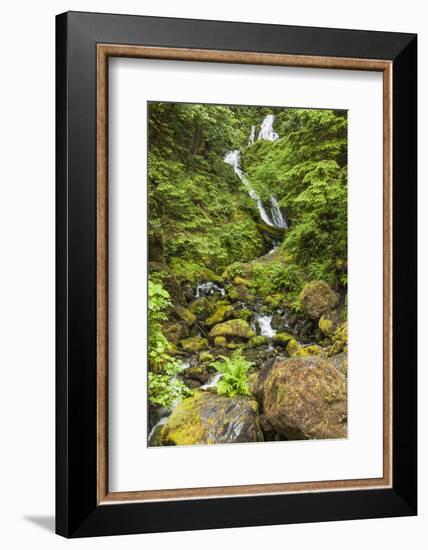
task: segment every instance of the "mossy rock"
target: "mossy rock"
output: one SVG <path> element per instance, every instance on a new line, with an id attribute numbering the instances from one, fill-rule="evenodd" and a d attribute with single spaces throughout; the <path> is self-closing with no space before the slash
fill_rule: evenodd
<path id="1" fill-rule="evenodd" d="M 252 303 L 254 300 L 254 296 L 245 285 L 241 284 L 237 285 L 229 285 L 225 288 L 229 299 L 233 302 L 239 301 L 243 302 Z"/>
<path id="2" fill-rule="evenodd" d="M 311 319 L 318 319 L 323 315 L 327 314 L 336 308 L 339 302 L 337 294 L 330 288 L 326 282 L 319 280 L 308 283 L 304 288 L 303 288 L 299 296 L 299 301 L 300 307 L 304 314 Z"/>
<path id="3" fill-rule="evenodd" d="M 212 326 L 222 322 L 229 319 L 233 316 L 234 310 L 233 306 L 229 305 L 217 305 L 216 309 L 211 316 L 206 319 L 205 324 L 208 326 Z"/>
<path id="4" fill-rule="evenodd" d="M 249 346 L 253 348 L 261 346 L 266 344 L 267 343 L 267 339 L 265 336 L 259 335 L 260 336 L 255 336 L 250 339 L 249 342 Z"/>
<path id="5" fill-rule="evenodd" d="M 296 340 L 292 338 L 288 343 L 286 347 L 288 355 L 291 357 L 307 357 L 309 354 Z"/>
<path id="6" fill-rule="evenodd" d="M 287 347 L 288 343 L 292 340 L 293 340 L 293 336 L 285 332 L 279 332 L 272 336 L 272 342 L 277 345 L 284 347 Z"/>
<path id="7" fill-rule="evenodd" d="M 201 350 L 208 347 L 208 343 L 207 339 L 200 336 L 194 336 L 180 341 L 180 344 L 184 351 L 191 353 Z"/>
<path id="8" fill-rule="evenodd" d="M 319 319 L 318 326 L 323 335 L 327 336 L 328 337 L 332 336 L 334 331 L 334 322 L 330 319 L 324 315 Z"/>
<path id="9" fill-rule="evenodd" d="M 252 286 L 252 284 L 249 280 L 239 276 L 238 276 L 234 278 L 233 283 L 235 285 L 242 285 L 248 288 Z"/>
<path id="10" fill-rule="evenodd" d="M 233 319 L 216 325 L 210 330 L 209 336 L 211 338 L 215 338 L 219 336 L 223 336 L 230 339 L 237 338 L 245 340 L 248 340 L 256 335 L 248 323 L 248 322 L 242 319 Z"/>
<path id="11" fill-rule="evenodd" d="M 348 337 L 347 330 L 347 323 L 346 321 L 341 324 L 337 328 L 332 337 L 332 344 L 328 350 L 328 355 L 332 356 L 342 352 L 347 352 Z"/>
<path id="12" fill-rule="evenodd" d="M 164 335 L 170 344 L 178 344 L 180 339 L 185 338 L 189 335 L 189 331 L 187 325 L 173 322 L 167 322 L 162 327 L 162 331 Z"/>
<path id="13" fill-rule="evenodd" d="M 342 352 L 329 358 L 329 361 L 346 377 L 347 377 L 348 369 L 348 357 L 346 353 Z"/>
<path id="14" fill-rule="evenodd" d="M 227 345 L 227 341 L 225 337 L 221 336 L 218 336 L 214 338 L 214 343 L 215 347 L 226 347 Z"/>
<path id="15" fill-rule="evenodd" d="M 212 313 L 213 307 L 209 299 L 203 296 L 192 301 L 188 306 L 188 310 L 200 320 L 203 321 Z"/>
<path id="16" fill-rule="evenodd" d="M 210 352 L 206 351 L 202 351 L 199 356 L 199 360 L 201 363 L 205 363 L 210 362 L 214 360 L 214 357 Z"/>
<path id="17" fill-rule="evenodd" d="M 309 356 L 314 356 L 327 357 L 327 353 L 319 346 L 315 344 L 311 344 L 313 345 L 306 346 L 303 348 L 305 353 Z"/>
<path id="18" fill-rule="evenodd" d="M 330 362 L 318 357 L 276 359 L 266 378 L 263 388 L 263 400 L 264 414 L 274 429 L 289 440 L 310 439 L 338 439 L 347 437 L 347 390 L 346 379 Z"/>
<path id="19" fill-rule="evenodd" d="M 241 344 L 236 342 L 235 342 L 232 341 L 227 343 L 227 348 L 231 350 L 234 350 L 240 347 Z"/>
<path id="20" fill-rule="evenodd" d="M 196 391 L 193 396 L 182 401 L 174 410 L 163 427 L 159 441 L 163 445 L 186 445 L 209 444 L 252 442 L 263 441 L 263 435 L 259 423 L 257 402 L 251 399 L 239 396 L 231 398 L 219 396 L 210 392 Z"/>
<path id="21" fill-rule="evenodd" d="M 184 307 L 177 303 L 174 307 L 175 314 L 182 320 L 190 327 L 194 324 L 196 320 L 196 316 L 188 309 Z"/>
<path id="22" fill-rule="evenodd" d="M 250 321 L 253 315 L 253 311 L 252 311 L 248 309 L 243 309 L 235 311 L 235 317 L 238 318 L 243 319 L 246 321 Z"/>
<path id="23" fill-rule="evenodd" d="M 282 316 L 278 314 L 274 314 L 273 316 L 272 314 L 271 325 L 272 329 L 279 331 L 282 327 L 283 329 L 284 321 L 284 320 Z"/>
<path id="24" fill-rule="evenodd" d="M 200 366 L 194 366 L 186 369 L 183 376 L 184 380 L 186 383 L 190 380 L 197 381 L 200 385 L 205 384 L 208 380 L 209 376 L 207 372 L 204 367 Z"/>

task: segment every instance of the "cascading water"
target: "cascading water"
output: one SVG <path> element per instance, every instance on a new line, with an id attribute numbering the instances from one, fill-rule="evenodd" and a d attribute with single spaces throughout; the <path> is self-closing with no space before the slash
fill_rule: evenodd
<path id="1" fill-rule="evenodd" d="M 275 141 L 280 137 L 273 129 L 273 123 L 276 116 L 269 114 L 263 119 L 260 130 L 258 135 L 258 139 L 266 140 L 271 141 Z"/>
<path id="2" fill-rule="evenodd" d="M 198 284 L 196 288 L 196 292 L 195 294 L 196 298 L 203 296 L 210 296 L 220 292 L 221 296 L 225 296 L 225 290 L 221 286 L 211 281 L 207 282 Z"/>
<path id="3" fill-rule="evenodd" d="M 251 186 L 249 180 L 241 168 L 240 157 L 240 150 L 232 150 L 227 153 L 224 158 L 224 162 L 232 166 L 235 172 L 243 183 L 247 190 L 249 195 L 252 199 L 256 201 L 258 210 L 261 218 L 266 223 L 272 227 L 273 224 L 263 205 L 263 204 L 255 190 Z"/>
<path id="4" fill-rule="evenodd" d="M 262 336 L 266 336 L 267 338 L 271 338 L 276 334 L 276 330 L 271 327 L 272 316 L 266 315 L 257 314 L 256 317 L 256 321 L 258 324 L 260 328 L 260 333 Z"/>
<path id="5" fill-rule="evenodd" d="M 239 149 L 227 152 L 224 158 L 224 162 L 232 166 L 235 172 L 246 188 L 250 197 L 255 201 L 261 218 L 267 225 L 284 229 L 288 227 L 277 201 L 275 197 L 270 196 L 270 215 L 268 212 L 256 191 L 251 187 L 251 183 L 241 167 L 241 158 Z M 273 129 L 274 115 L 270 114 L 263 119 L 257 139 L 272 141 L 278 140 L 279 136 Z M 248 146 L 255 142 L 256 126 L 253 124 L 248 140 Z"/>

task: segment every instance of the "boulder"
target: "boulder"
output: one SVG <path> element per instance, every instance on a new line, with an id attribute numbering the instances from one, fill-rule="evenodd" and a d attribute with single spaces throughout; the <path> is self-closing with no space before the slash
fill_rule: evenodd
<path id="1" fill-rule="evenodd" d="M 258 404 L 253 400 L 241 396 L 230 398 L 221 396 L 208 392 L 198 392 L 184 400 L 177 406 L 169 417 L 161 432 L 161 444 L 166 445 L 186 445 L 253 442 L 263 441 L 263 436 L 260 426 L 258 415 Z"/>
<path id="2" fill-rule="evenodd" d="M 187 309 L 195 316 L 198 320 L 203 321 L 211 314 L 212 310 L 212 305 L 210 301 L 204 296 L 201 297 L 194 300 L 189 304 Z"/>
<path id="3" fill-rule="evenodd" d="M 334 331 L 334 322 L 326 316 L 322 315 L 318 322 L 318 326 L 322 334 L 323 334 L 328 337 L 332 336 Z"/>
<path id="4" fill-rule="evenodd" d="M 183 321 L 190 327 L 194 324 L 196 320 L 196 316 L 187 309 L 179 304 L 174 305 L 174 311 L 177 317 Z"/>
<path id="5" fill-rule="evenodd" d="M 177 344 L 181 338 L 185 338 L 189 335 L 189 331 L 187 325 L 179 323 L 167 322 L 162 327 L 162 331 L 167 340 L 172 344 Z"/>
<path id="6" fill-rule="evenodd" d="M 272 329 L 277 330 L 281 330 L 279 329 L 283 328 L 284 321 L 282 316 L 278 314 L 274 314 L 272 317 L 271 321 L 271 325 Z"/>
<path id="7" fill-rule="evenodd" d="M 330 357 L 329 360 L 345 377 L 347 377 L 348 365 L 348 361 L 347 354 L 342 352 L 338 354 Z"/>
<path id="8" fill-rule="evenodd" d="M 222 322 L 229 319 L 233 316 L 234 310 L 233 306 L 229 305 L 218 305 L 212 315 L 205 320 L 205 324 L 209 327 Z"/>
<path id="9" fill-rule="evenodd" d="M 196 381 L 201 385 L 207 383 L 209 376 L 204 367 L 197 366 L 187 368 L 184 372 L 183 377 L 186 384 L 190 380 Z"/>
<path id="10" fill-rule="evenodd" d="M 310 439 L 335 439 L 347 437 L 347 393 L 346 380 L 330 362 L 315 356 L 306 358 L 276 359 L 273 366 L 268 373 L 263 386 L 263 398 L 264 412 L 267 419 L 274 429 L 289 440 Z"/>
<path id="11" fill-rule="evenodd" d="M 332 344 L 328 350 L 328 355 L 332 356 L 337 354 L 341 352 L 347 352 L 348 337 L 347 330 L 347 323 L 346 321 L 339 325 L 332 337 Z"/>
<path id="12" fill-rule="evenodd" d="M 256 335 L 246 320 L 240 319 L 233 319 L 228 321 L 218 324 L 213 327 L 209 333 L 209 338 L 215 338 L 221 336 L 231 339 L 237 338 L 239 339 L 248 340 Z"/>
<path id="13" fill-rule="evenodd" d="M 313 344 L 308 346 L 302 347 L 294 338 L 288 342 L 287 347 L 287 352 L 290 357 L 299 357 L 318 356 L 322 356 L 326 358 L 327 354 L 320 346 Z"/>
<path id="14" fill-rule="evenodd" d="M 255 336 L 250 339 L 249 342 L 249 346 L 253 348 L 261 346 L 266 344 L 267 343 L 267 339 L 265 336 L 259 335 L 260 336 Z"/>
<path id="15" fill-rule="evenodd" d="M 215 347 L 225 347 L 227 346 L 227 342 L 226 338 L 222 336 L 219 336 L 214 338 L 214 343 Z"/>
<path id="16" fill-rule="evenodd" d="M 293 340 L 293 336 L 285 332 L 279 332 L 272 336 L 272 342 L 277 345 L 283 347 L 287 347 L 288 343 L 292 340 Z"/>
<path id="17" fill-rule="evenodd" d="M 319 280 L 308 283 L 302 290 L 299 296 L 300 307 L 307 317 L 314 319 L 318 319 L 323 315 L 328 313 L 337 307 L 339 301 L 337 294 L 323 281 Z"/>
<path id="18" fill-rule="evenodd" d="M 180 344 L 184 351 L 192 353 L 193 352 L 199 351 L 203 349 L 208 347 L 208 340 L 199 336 L 194 336 L 180 341 Z"/>
<path id="19" fill-rule="evenodd" d="M 205 363 L 214 361 L 214 356 L 210 353 L 207 351 L 202 351 L 199 356 L 199 360 L 201 363 Z"/>

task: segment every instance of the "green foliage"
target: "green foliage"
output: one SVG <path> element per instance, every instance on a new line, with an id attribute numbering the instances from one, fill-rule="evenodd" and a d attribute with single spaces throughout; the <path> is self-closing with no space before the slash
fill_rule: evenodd
<path id="1" fill-rule="evenodd" d="M 229 397 L 233 397 L 238 395 L 245 396 L 249 395 L 248 380 L 247 381 L 248 370 L 252 367 L 253 363 L 246 360 L 242 353 L 242 349 L 238 347 L 232 354 L 230 358 L 225 356 L 220 356 L 223 360 L 222 362 L 218 361 L 211 363 L 211 366 L 214 366 L 218 372 L 222 373 L 222 377 L 217 384 L 217 391 L 219 395 L 223 395 Z"/>
<path id="2" fill-rule="evenodd" d="M 189 395 L 188 388 L 175 377 L 182 368 L 181 362 L 172 357 L 169 353 L 171 346 L 162 332 L 162 322 L 167 319 L 167 310 L 171 305 L 169 293 L 163 288 L 159 272 L 149 277 L 148 290 L 148 351 L 149 359 L 148 392 L 150 403 L 170 408 L 175 401 Z"/>
<path id="3" fill-rule="evenodd" d="M 292 296 L 297 295 L 304 283 L 299 267 L 292 263 L 288 263 L 281 259 L 267 263 L 256 263 L 253 269 L 254 284 L 258 292 L 264 296 L 287 291 Z"/>

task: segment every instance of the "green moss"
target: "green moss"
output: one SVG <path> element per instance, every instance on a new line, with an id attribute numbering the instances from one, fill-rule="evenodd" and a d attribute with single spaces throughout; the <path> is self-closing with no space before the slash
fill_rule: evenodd
<path id="1" fill-rule="evenodd" d="M 249 281 L 249 280 L 239 276 L 236 276 L 233 281 L 233 284 L 236 285 L 242 285 L 246 287 L 251 287 L 252 285 L 251 281 Z"/>
<path id="2" fill-rule="evenodd" d="M 232 338 L 241 338 L 247 340 L 255 336 L 254 332 L 246 321 L 242 319 L 234 319 L 216 325 L 212 328 L 209 334 L 209 337 L 214 338 L 221 336 Z"/>
<path id="3" fill-rule="evenodd" d="M 208 326 L 212 326 L 222 322 L 228 319 L 232 316 L 234 310 L 233 306 L 229 305 L 218 305 L 212 315 L 206 319 L 205 324 Z"/>
<path id="4" fill-rule="evenodd" d="M 178 304 L 174 305 L 174 310 L 177 316 L 182 320 L 189 326 L 192 326 L 196 320 L 196 316 L 192 313 L 186 308 Z"/>
<path id="5" fill-rule="evenodd" d="M 285 302 L 285 298 L 283 294 L 277 294 L 273 295 L 268 295 L 265 299 L 265 303 L 268 308 L 272 310 L 276 310 L 279 309 L 284 306 Z"/>
<path id="6" fill-rule="evenodd" d="M 199 356 L 199 360 L 201 363 L 210 362 L 214 360 L 214 356 L 210 353 L 207 351 L 202 351 Z"/>
<path id="7" fill-rule="evenodd" d="M 249 346 L 253 348 L 261 346 L 267 343 L 267 338 L 264 336 L 259 335 L 261 336 L 256 336 L 252 337 L 249 341 Z"/>
<path id="8" fill-rule="evenodd" d="M 334 324 L 332 320 L 323 315 L 319 320 L 318 325 L 319 328 L 322 333 L 326 336 L 332 336 L 332 335 L 334 331 Z"/>
<path id="9" fill-rule="evenodd" d="M 288 353 L 290 357 L 305 357 L 309 356 L 309 354 L 295 339 L 291 339 L 288 343 L 286 348 Z"/>
<path id="10" fill-rule="evenodd" d="M 217 347 L 226 347 L 227 345 L 227 341 L 225 337 L 221 336 L 218 336 L 214 338 L 214 345 Z"/>
<path id="11" fill-rule="evenodd" d="M 191 352 L 195 352 L 208 347 L 208 340 L 199 336 L 194 336 L 196 337 L 191 337 L 180 341 L 180 344 L 184 351 Z"/>
<path id="12" fill-rule="evenodd" d="M 182 334 L 182 328 L 180 324 L 178 323 L 167 323 L 162 327 L 162 331 L 165 336 L 169 342 L 169 343 L 173 344 L 177 344 Z"/>
<path id="13" fill-rule="evenodd" d="M 204 316 L 204 315 L 209 316 L 212 311 L 212 305 L 209 300 L 205 297 L 201 297 L 191 302 L 192 303 L 188 306 L 188 310 L 197 317 Z"/>
<path id="14" fill-rule="evenodd" d="M 283 347 L 287 347 L 288 343 L 294 338 L 289 334 L 284 332 L 279 332 L 274 335 L 273 334 L 272 340 L 274 344 L 279 345 Z"/>
<path id="15" fill-rule="evenodd" d="M 191 445 L 198 444 L 204 436 L 205 430 L 200 418 L 199 409 L 199 403 L 201 396 L 200 392 L 196 392 L 193 396 L 182 401 L 175 409 L 172 413 L 162 431 L 160 437 L 162 445 Z"/>
<path id="16" fill-rule="evenodd" d="M 251 310 L 247 309 L 243 309 L 235 312 L 235 316 L 238 318 L 246 320 L 244 321 L 249 321 L 253 315 L 253 313 Z"/>

